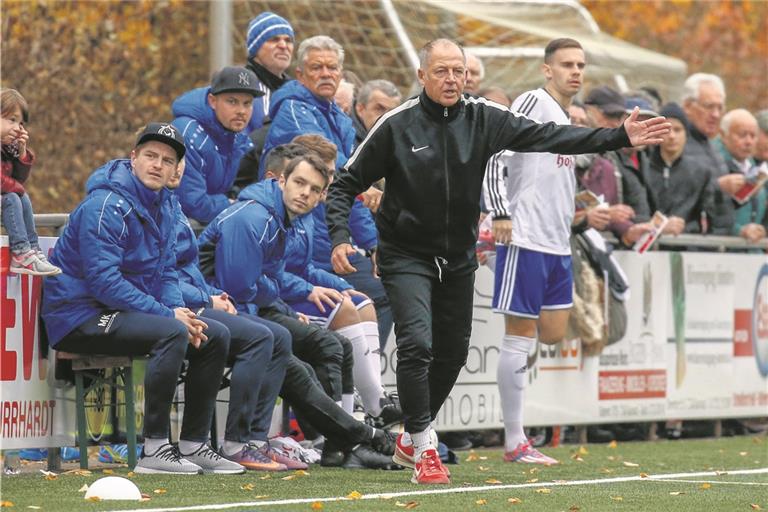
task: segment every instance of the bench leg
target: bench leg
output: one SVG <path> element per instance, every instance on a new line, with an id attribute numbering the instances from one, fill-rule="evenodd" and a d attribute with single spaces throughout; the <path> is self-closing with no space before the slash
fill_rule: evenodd
<path id="1" fill-rule="evenodd" d="M 78 447 L 80 451 L 80 469 L 88 469 L 88 452 L 87 429 L 85 406 L 85 394 L 83 378 L 83 373 L 79 371 L 75 372 L 76 396 L 76 418 L 78 433 Z"/>
<path id="2" fill-rule="evenodd" d="M 125 388 L 126 410 L 126 429 L 128 453 L 127 459 L 129 469 L 132 470 L 136 467 L 136 427 L 135 412 L 134 389 L 132 367 L 129 366 L 123 369 L 123 379 Z"/>

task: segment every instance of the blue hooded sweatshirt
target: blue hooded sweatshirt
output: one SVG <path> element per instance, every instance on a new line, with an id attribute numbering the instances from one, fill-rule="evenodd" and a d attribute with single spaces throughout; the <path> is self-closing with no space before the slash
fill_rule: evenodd
<path id="1" fill-rule="evenodd" d="M 205 279 L 199 267 L 198 260 L 198 248 L 196 235 L 187 217 L 183 212 L 175 194 L 172 194 L 176 224 L 176 267 L 179 277 L 180 290 L 186 307 L 195 310 L 204 307 L 212 307 L 211 296 L 220 295 L 222 291 L 209 284 Z"/>
<path id="2" fill-rule="evenodd" d="M 143 312 L 174 318 L 173 308 L 183 306 L 175 265 L 174 217 L 168 191 L 153 192 L 144 186 L 132 172 L 129 159 L 112 160 L 95 171 L 88 183 L 88 195 L 70 215 L 69 222 L 53 250 L 50 261 L 62 269 L 62 274 L 45 279 L 42 312 L 51 346 L 55 347 L 62 338 L 91 318 L 108 310 Z"/>
<path id="3" fill-rule="evenodd" d="M 209 224 L 200 236 L 198 242 L 200 266 L 202 273 L 212 285 L 227 292 L 234 299 L 239 310 L 248 313 L 257 314 L 259 308 L 269 306 L 279 298 L 280 285 L 285 262 L 284 258 L 287 223 L 286 211 L 283 203 L 282 192 L 275 180 L 267 180 L 249 187 L 240 194 L 239 201 L 222 212 Z"/>
<path id="4" fill-rule="evenodd" d="M 245 131 L 237 133 L 227 130 L 217 119 L 214 111 L 208 103 L 209 86 L 186 92 L 173 102 L 172 109 L 175 118 L 172 124 L 183 134 L 186 148 L 185 162 L 186 160 L 185 174 L 177 193 L 184 212 L 188 217 L 206 224 L 231 204 L 226 194 L 231 189 L 235 179 L 241 158 L 253 145 Z"/>
<path id="5" fill-rule="evenodd" d="M 298 135 L 313 133 L 322 135 L 337 146 L 338 155 L 336 164 L 338 168 L 343 166 L 352 153 L 355 139 L 355 131 L 351 119 L 333 102 L 316 97 L 300 82 L 292 80 L 272 94 L 269 115 L 272 120 L 265 142 L 259 169 L 259 179 L 264 177 L 266 156 L 272 148 L 289 142 Z"/>

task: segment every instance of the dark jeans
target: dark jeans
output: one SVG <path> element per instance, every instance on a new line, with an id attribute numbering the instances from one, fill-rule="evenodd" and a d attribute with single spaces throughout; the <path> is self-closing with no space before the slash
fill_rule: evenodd
<path id="1" fill-rule="evenodd" d="M 291 355 L 290 335 L 284 329 L 275 332 L 266 325 L 264 320 L 254 316 L 243 314 L 233 315 L 220 310 L 209 309 L 203 311 L 204 320 L 211 319 L 218 321 L 229 329 L 231 339 L 227 365 L 231 367 L 229 405 L 226 424 L 225 439 L 230 441 L 245 442 L 252 440 L 266 440 L 276 400 L 284 379 L 286 362 Z"/>
<path id="2" fill-rule="evenodd" d="M 167 438 L 169 434 L 170 409 L 184 358 L 190 361 L 185 383 L 185 409 L 180 439 L 203 442 L 208 439 L 215 403 L 229 350 L 230 336 L 227 328 L 214 320 L 206 320 L 208 341 L 197 350 L 189 344 L 187 328 L 183 323 L 173 318 L 137 312 L 105 311 L 85 322 L 58 343 L 54 349 L 74 353 L 124 356 L 149 355 L 144 382 L 145 392 L 144 437 L 158 439 Z"/>
<path id="3" fill-rule="evenodd" d="M 405 421 L 405 430 L 412 433 L 425 430 L 436 416 L 452 388 L 467 358 L 472 322 L 474 282 L 474 266 L 468 266 L 466 258 L 452 269 L 451 262 L 438 266 L 437 262 L 393 251 L 388 253 L 380 253 L 382 280 L 389 296 L 394 318 L 397 349 L 397 387 Z"/>
<path id="4" fill-rule="evenodd" d="M 356 290 L 366 294 L 369 298 L 373 300 L 378 322 L 379 338 L 380 348 L 382 352 L 391 333 L 393 325 L 393 316 L 389 298 L 381 280 L 373 275 L 373 266 L 370 259 L 355 252 L 349 259 L 351 263 L 357 270 L 355 273 L 347 274 L 341 276 L 353 286 Z"/>
<path id="5" fill-rule="evenodd" d="M 287 367 L 286 376 L 280 396 L 287 400 L 296 413 L 307 421 L 337 447 L 343 450 L 348 450 L 358 444 L 370 441 L 372 436 L 371 428 L 348 414 L 333 400 L 326 393 L 318 382 L 310 365 L 294 356 L 289 359 Z"/>
<path id="6" fill-rule="evenodd" d="M 2 193 L 2 224 L 5 228 L 7 232 L 11 251 L 16 254 L 21 254 L 27 252 L 31 249 L 39 249 L 38 240 L 38 236 L 35 228 L 33 208 L 28 194 L 26 193 L 21 196 L 15 193 Z"/>
<path id="7" fill-rule="evenodd" d="M 342 365 L 344 358 L 344 349 L 341 342 L 328 330 L 313 324 L 305 324 L 278 308 L 270 306 L 259 310 L 259 316 L 278 324 L 289 331 L 292 341 L 293 354 L 303 361 L 309 363 L 315 371 L 318 379 L 328 395 L 336 402 L 341 401 L 342 389 Z"/>

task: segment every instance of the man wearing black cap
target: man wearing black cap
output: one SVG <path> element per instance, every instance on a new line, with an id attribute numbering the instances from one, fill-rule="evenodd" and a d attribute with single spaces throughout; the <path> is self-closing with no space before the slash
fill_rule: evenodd
<path id="1" fill-rule="evenodd" d="M 172 123 L 183 135 L 187 151 L 185 177 L 177 193 L 184 212 L 190 218 L 206 224 L 233 202 L 227 195 L 235 180 L 240 159 L 252 146 L 246 131 L 253 114 L 253 98 L 264 95 L 257 87 L 258 80 L 254 72 L 242 67 L 225 67 L 214 75 L 210 87 L 198 88 L 185 93 L 174 101 L 172 109 L 176 118 Z"/>
<path id="2" fill-rule="evenodd" d="M 141 473 L 193 474 L 202 472 L 219 473 L 243 473 L 243 466 L 224 459 L 207 445 L 208 433 L 230 342 L 229 332 L 223 326 L 205 323 L 184 306 L 175 269 L 175 218 L 166 185 L 186 153 L 181 134 L 170 124 L 150 123 L 140 134 L 129 159 L 113 160 L 96 170 L 88 181 L 88 195 L 71 215 L 64 232 L 58 240 L 50 260 L 62 268 L 62 273 L 46 281 L 42 311 L 51 346 L 58 350 L 84 354 L 103 354 L 121 356 L 149 355 L 145 378 L 144 450 L 134 472 Z M 168 443 L 170 408 L 184 359 L 189 359 L 184 420 L 178 448 Z M 192 454 L 183 457 L 179 449 Z"/>
<path id="3" fill-rule="evenodd" d="M 676 235 L 682 233 L 706 233 L 705 226 L 702 226 L 702 220 L 714 212 L 714 189 L 709 185 L 712 179 L 711 172 L 696 159 L 684 153 L 686 145 L 689 122 L 682 108 L 676 103 L 669 103 L 662 108 L 661 115 L 665 116 L 672 126 L 669 134 L 664 137 L 664 141 L 657 147 L 653 147 L 650 152 L 650 163 L 645 173 L 649 202 L 652 209 L 663 213 L 670 219 L 664 232 Z"/>

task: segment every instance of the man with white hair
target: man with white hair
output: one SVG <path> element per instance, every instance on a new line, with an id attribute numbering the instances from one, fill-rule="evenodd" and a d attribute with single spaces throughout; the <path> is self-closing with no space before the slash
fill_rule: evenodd
<path id="1" fill-rule="evenodd" d="M 729 196 L 736 192 L 744 183 L 743 176 L 727 173 L 725 163 L 720 153 L 711 143 L 720 131 L 720 121 L 724 112 L 726 95 L 722 79 L 718 75 L 703 73 L 696 73 L 686 78 L 681 104 L 690 123 L 690 133 L 686 143 L 685 152 L 686 158 L 697 162 L 698 166 L 710 170 L 713 179 L 715 191 L 715 213 L 709 221 L 708 232 L 718 234 L 730 234 L 733 223 L 733 205 Z"/>
<path id="2" fill-rule="evenodd" d="M 720 136 L 715 142 L 726 164 L 728 175 L 735 175 L 745 181 L 754 177 L 755 165 L 754 157 L 758 132 L 758 123 L 755 117 L 745 109 L 734 109 L 724 115 L 720 124 Z M 759 191 L 743 204 L 735 203 L 734 221 L 731 234 L 740 236 L 751 242 L 756 242 L 766 236 L 766 231 L 762 223 L 765 213 L 768 194 L 763 186 Z"/>
<path id="3" fill-rule="evenodd" d="M 485 75 L 485 70 L 482 61 L 475 55 L 468 51 L 466 51 L 467 69 L 467 74 L 464 92 L 474 95 L 477 95 Z"/>

